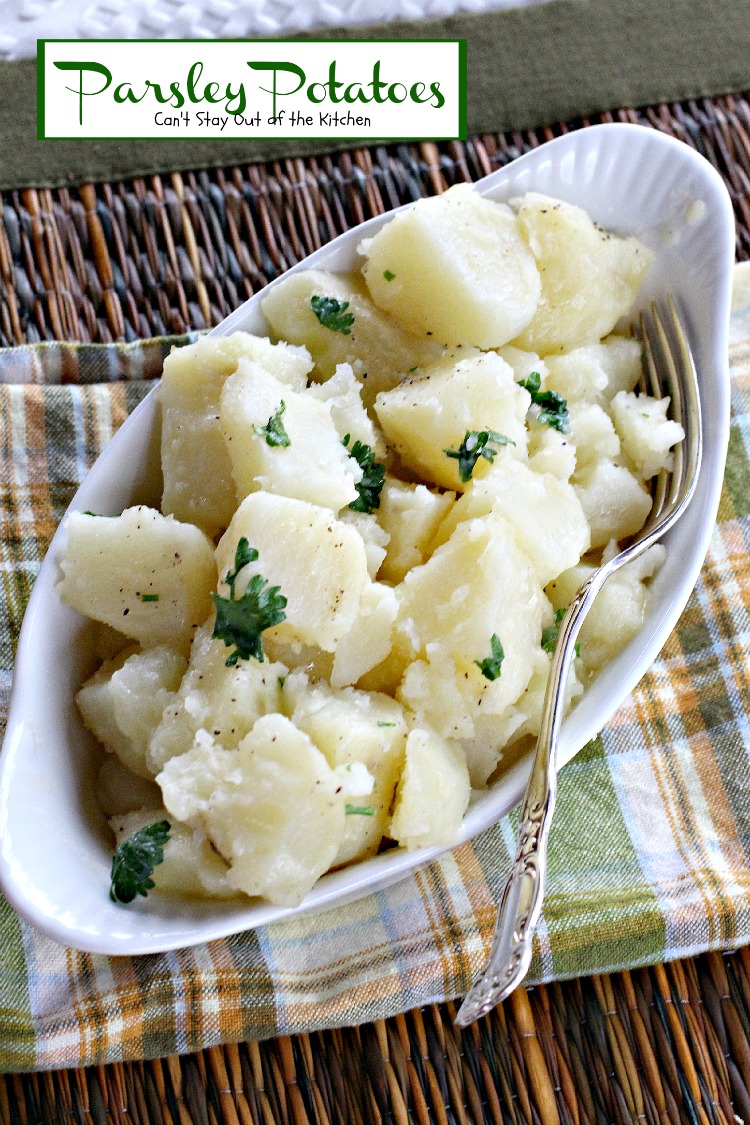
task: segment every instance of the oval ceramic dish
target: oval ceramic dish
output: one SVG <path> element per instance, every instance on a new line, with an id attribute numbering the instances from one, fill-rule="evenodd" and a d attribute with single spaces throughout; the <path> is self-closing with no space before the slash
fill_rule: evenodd
<path id="1" fill-rule="evenodd" d="M 198 943 L 265 924 L 288 915 L 338 904 L 388 884 L 440 854 L 440 847 L 411 853 L 396 849 L 324 877 L 295 911 L 250 900 L 199 902 L 152 895 L 124 908 L 108 898 L 112 842 L 105 822 L 93 803 L 92 784 L 98 751 L 79 720 L 73 696 L 92 666 L 84 619 L 62 604 L 54 591 L 63 540 L 57 532 L 36 581 L 20 637 L 10 715 L 0 765 L 0 883 L 7 898 L 22 916 L 60 942 L 85 950 L 120 955 L 155 952 Z M 688 146 L 645 127 L 614 124 L 588 128 L 553 140 L 476 184 L 477 192 L 504 201 L 534 189 L 582 206 L 603 227 L 640 237 L 657 252 L 642 300 L 673 292 L 684 316 L 701 383 L 705 452 L 696 494 L 685 516 L 667 539 L 667 560 L 653 584 L 649 613 L 640 634 L 595 681 L 563 725 L 559 758 L 563 765 L 602 728 L 657 655 L 690 595 L 708 545 L 718 505 L 728 437 L 729 413 L 727 335 L 734 242 L 733 216 L 728 195 L 715 169 Z M 79 489 L 71 508 L 115 514 L 134 502 L 160 504 L 158 393 L 151 393 L 121 428 Z M 463 822 L 460 841 L 470 839 L 510 810 L 524 792 L 529 759 L 516 764 L 472 804 Z M 385 214 L 341 236 L 297 266 L 343 271 L 357 266 L 357 244 L 389 220 Z M 213 331 L 223 335 L 239 329 L 266 335 L 258 293 Z"/>

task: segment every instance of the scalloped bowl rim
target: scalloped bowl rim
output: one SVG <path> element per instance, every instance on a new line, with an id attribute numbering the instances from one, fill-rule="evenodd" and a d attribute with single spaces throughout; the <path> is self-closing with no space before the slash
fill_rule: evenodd
<path id="1" fill-rule="evenodd" d="M 124 909 L 108 901 L 109 855 L 87 797 L 85 760 L 93 742 L 75 717 L 71 699 L 85 662 L 70 653 L 82 619 L 60 604 L 53 591 L 64 533 L 58 529 L 36 579 L 20 636 L 8 724 L 0 762 L 0 888 L 20 915 L 55 940 L 91 952 L 124 955 L 159 952 L 213 940 L 305 912 L 342 904 L 398 880 L 449 849 L 440 846 L 411 853 L 396 849 L 323 877 L 298 908 L 281 908 L 251 900 L 195 902 L 158 895 Z M 600 226 L 641 236 L 657 249 L 657 260 L 641 300 L 671 287 L 684 314 L 702 382 L 705 450 L 698 487 L 690 508 L 668 539 L 672 547 L 654 586 L 652 605 L 641 633 L 596 680 L 562 726 L 559 764 L 569 761 L 607 722 L 658 654 L 690 595 L 707 549 L 718 505 L 729 430 L 727 338 L 734 242 L 733 215 L 727 189 L 711 165 L 682 142 L 642 126 L 615 124 L 594 126 L 550 141 L 476 183 L 477 191 L 505 201 L 527 190 L 544 191 L 585 207 Z M 113 510 L 148 492 L 148 465 L 153 466 L 159 392 L 154 389 L 134 411 L 107 446 L 79 488 L 68 510 Z M 530 768 L 530 755 L 505 772 L 489 791 L 472 800 L 457 843 L 469 840 L 509 811 L 520 800 Z M 313 267 L 352 268 L 358 242 L 375 231 L 395 213 L 388 211 L 339 236 L 282 275 Z M 259 303 L 278 278 L 227 317 L 211 334 L 223 335 L 239 329 L 264 333 Z M 63 848 L 49 850 L 29 827 L 29 819 L 41 814 L 51 831 L 62 828 Z M 617 176 L 617 186 L 608 194 L 589 182 L 603 167 L 605 178 Z M 684 267 L 691 254 L 711 272 L 709 279 Z M 653 200 L 666 182 L 671 192 L 657 216 Z M 45 696 L 52 717 L 38 716 L 38 700 Z M 41 651 L 46 654 L 47 672 L 37 671 Z M 83 765 L 73 755 L 80 746 Z"/>

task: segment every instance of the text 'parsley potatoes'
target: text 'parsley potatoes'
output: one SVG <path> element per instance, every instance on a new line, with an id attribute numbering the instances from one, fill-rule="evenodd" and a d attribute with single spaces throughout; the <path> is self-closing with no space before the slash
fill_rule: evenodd
<path id="1" fill-rule="evenodd" d="M 134 507 L 113 518 L 72 512 L 58 593 L 69 606 L 111 628 L 106 660 L 77 694 L 81 716 L 106 751 L 97 792 L 118 843 L 111 895 L 121 902 L 149 892 L 220 898 L 240 892 L 286 906 L 299 904 L 322 874 L 391 846 L 414 848 L 454 843 L 472 792 L 488 784 L 507 753 L 536 735 L 561 612 L 590 570 L 643 525 L 652 504 L 647 482 L 665 465 L 683 431 L 667 417 L 668 404 L 635 392 L 641 374 L 640 345 L 615 327 L 632 306 L 652 254 L 641 242 L 599 230 L 581 209 L 535 194 L 508 205 L 491 202 L 464 185 L 400 212 L 361 245 L 363 267 L 357 276 L 299 270 L 273 285 L 263 301 L 269 336 L 209 336 L 170 354 L 161 387 L 163 510 Z M 641 627 L 650 579 L 664 556 L 659 547 L 612 579 L 587 620 L 567 689 L 568 704 Z"/>

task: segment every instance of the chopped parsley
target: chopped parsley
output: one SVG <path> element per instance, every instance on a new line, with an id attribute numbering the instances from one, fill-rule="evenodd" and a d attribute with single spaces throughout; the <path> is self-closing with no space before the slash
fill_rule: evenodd
<path id="1" fill-rule="evenodd" d="M 377 726 L 383 728 L 396 727 L 396 722 L 377 721 Z"/>
<path id="2" fill-rule="evenodd" d="M 224 663 L 231 668 L 241 659 L 254 658 L 263 663 L 264 657 L 261 635 L 263 631 L 283 622 L 287 617 L 284 611 L 288 599 L 279 593 L 279 586 L 268 587 L 268 580 L 259 575 L 254 575 L 250 580 L 244 594 L 238 599 L 235 594 L 235 585 L 239 572 L 249 563 L 258 560 L 257 549 L 250 547 L 246 537 L 241 537 L 236 547 L 234 569 L 228 572 L 225 579 L 230 591 L 230 599 L 215 594 L 211 595 L 216 608 L 216 619 L 212 636 L 222 640 L 228 646 L 234 646 L 234 650 Z"/>
<path id="3" fill-rule="evenodd" d="M 272 447 L 287 447 L 292 444 L 281 419 L 286 408 L 285 403 L 282 399 L 279 407 L 269 418 L 265 426 L 253 426 L 254 432 L 260 437 L 264 437 L 268 445 Z"/>
<path id="4" fill-rule="evenodd" d="M 363 475 L 361 481 L 354 485 L 359 497 L 348 505 L 350 509 L 359 512 L 370 514 L 380 507 L 380 495 L 385 481 L 385 466 L 376 460 L 374 452 L 370 446 L 359 441 L 355 440 L 350 450 L 348 449 L 350 438 L 349 433 L 341 440 L 349 453 L 357 462 L 363 470 Z"/>
<path id="5" fill-rule="evenodd" d="M 538 372 L 532 372 L 526 380 L 520 380 L 518 384 L 524 388 L 530 393 L 532 404 L 539 407 L 538 421 L 562 433 L 569 433 L 569 418 L 566 400 L 555 390 L 540 391 L 541 377 Z"/>
<path id="6" fill-rule="evenodd" d="M 126 904 L 132 902 L 138 895 L 145 896 L 155 885 L 151 877 L 154 867 L 163 862 L 164 856 L 164 848 L 169 839 L 171 824 L 166 820 L 162 820 L 137 831 L 117 847 L 112 860 L 110 895 L 112 901 Z"/>
<path id="7" fill-rule="evenodd" d="M 140 594 L 140 600 L 145 603 L 152 602 L 159 602 L 159 594 Z"/>
<path id="8" fill-rule="evenodd" d="M 446 449 L 442 451 L 450 458 L 457 459 L 459 463 L 459 475 L 462 482 L 466 483 L 471 480 L 477 462 L 481 457 L 492 464 L 498 451 L 498 447 L 516 444 L 511 439 L 493 430 L 485 431 L 467 431 L 458 450 Z"/>
<path id="9" fill-rule="evenodd" d="M 552 654 L 555 650 L 559 636 L 559 627 L 565 615 L 567 606 L 555 610 L 554 622 L 542 631 L 541 646 L 546 652 Z M 580 657 L 580 644 L 576 643 L 575 648 L 575 656 Z"/>
<path id="10" fill-rule="evenodd" d="M 493 681 L 500 677 L 502 664 L 505 654 L 500 640 L 497 634 L 493 634 L 490 641 L 491 652 L 492 656 L 481 661 L 474 662 L 480 669 L 482 673 L 488 680 Z"/>
<path id="11" fill-rule="evenodd" d="M 386 269 L 383 274 L 384 279 L 389 282 L 393 280 L 396 275 L 390 271 L 391 270 Z"/>
<path id="12" fill-rule="evenodd" d="M 346 335 L 351 334 L 351 328 L 354 323 L 355 318 L 353 314 L 346 311 L 349 307 L 349 302 L 340 302 L 334 298 L 315 295 L 310 300 L 311 308 L 321 325 L 333 331 Z"/>
<path id="13" fill-rule="evenodd" d="M 358 806 L 350 804 L 345 804 L 345 815 L 354 815 L 373 816 L 375 815 L 375 811 L 374 807 L 368 806 Z"/>

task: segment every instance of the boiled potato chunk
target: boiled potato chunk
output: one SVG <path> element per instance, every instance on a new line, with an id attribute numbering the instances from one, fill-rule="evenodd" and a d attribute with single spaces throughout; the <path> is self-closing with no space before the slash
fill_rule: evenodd
<path id="1" fill-rule="evenodd" d="M 237 510 L 216 551 L 221 593 L 226 596 L 228 589 L 223 581 L 234 566 L 235 552 L 240 538 L 244 537 L 259 553 L 258 560 L 242 569 L 236 588 L 237 597 L 243 594 L 251 577 L 259 573 L 287 599 L 285 622 L 273 631 L 280 639 L 291 639 L 317 645 L 325 651 L 333 652 L 341 638 L 351 629 L 357 614 L 362 594 L 369 581 L 365 544 L 355 529 L 333 518 L 330 510 L 298 500 L 257 491 L 247 497 Z"/>
<path id="2" fill-rule="evenodd" d="M 166 761 L 191 749 L 197 732 L 202 729 L 206 730 L 226 749 L 235 748 L 252 728 L 260 716 L 280 710 L 280 683 L 288 669 L 281 663 L 258 662 L 254 659 L 242 660 L 232 667 L 226 666 L 227 648 L 223 641 L 212 637 L 213 620 L 197 631 L 191 651 L 189 664 L 176 697 L 168 701 L 149 741 L 147 760 L 153 776 L 162 768 Z"/>
<path id="3" fill-rule="evenodd" d="M 672 446 L 684 439 L 685 433 L 681 424 L 666 418 L 670 402 L 669 397 L 658 400 L 646 395 L 637 395 L 621 391 L 614 398 L 611 405 L 612 416 L 627 460 L 642 480 L 647 480 L 656 475 L 662 468 L 671 469 L 673 461 Z"/>
<path id="4" fill-rule="evenodd" d="M 173 350 L 165 361 L 160 392 L 162 407 L 162 466 L 164 478 L 163 511 L 187 522 L 195 523 L 212 538 L 229 524 L 236 504 L 230 462 L 219 423 L 219 400 L 224 380 L 237 369 L 240 358 L 244 357 L 258 364 L 285 384 L 296 389 L 303 389 L 313 362 L 305 350 L 282 343 L 273 346 L 267 339 L 238 332 L 228 336 L 209 335 L 188 346 Z"/>
<path id="5" fill-rule="evenodd" d="M 165 707 L 173 700 L 187 667 L 187 662 L 181 654 L 165 645 L 144 651 L 127 654 L 104 664 L 77 694 L 76 701 L 85 723 L 110 753 L 115 753 L 133 773 L 146 778 L 153 778 L 154 774 L 147 761 L 147 751 L 150 738 L 161 720 Z"/>
<path id="6" fill-rule="evenodd" d="M 589 548 L 589 528 L 579 500 L 572 486 L 548 474 L 540 474 L 513 458 L 500 458 L 486 476 L 472 482 L 441 525 L 433 543 L 433 548 L 447 541 L 460 522 L 494 513 L 503 517 L 513 530 L 516 543 L 524 552 L 542 587 L 563 571 L 574 565 Z"/>
<path id="7" fill-rule="evenodd" d="M 280 713 L 262 717 L 234 751 L 212 745 L 209 735 L 186 754 L 170 759 L 158 777 L 168 814 L 203 830 L 229 866 L 228 884 L 252 896 L 260 895 L 277 905 L 297 906 L 335 859 L 344 834 L 344 802 L 338 790 L 337 776 L 308 736 Z"/>
<path id="8" fill-rule="evenodd" d="M 585 342 L 596 343 L 611 332 L 619 319 L 628 313 L 634 303 L 643 276 L 653 258 L 653 252 L 636 238 L 622 238 L 599 229 L 582 208 L 536 193 L 529 193 L 522 198 L 518 213 L 519 227 L 533 255 L 541 275 L 541 295 L 537 309 L 530 323 L 513 341 L 520 348 L 538 352 L 542 356 L 564 351 Z"/>
<path id="9" fill-rule="evenodd" d="M 540 295 L 540 276 L 534 260 L 519 232 L 515 215 L 508 206 L 482 197 L 469 185 L 457 185 L 439 196 L 418 201 L 414 206 L 395 215 L 372 239 L 365 240 L 359 249 L 367 256 L 363 271 L 371 295 L 375 303 L 414 332 L 431 333 L 445 344 L 470 344 L 485 349 L 500 347 L 529 325 Z"/>
<path id="10" fill-rule="evenodd" d="M 382 583 L 373 582 L 365 588 L 360 603 L 358 614 L 351 629 L 339 642 L 336 648 L 330 682 L 335 688 L 354 684 L 364 675 L 385 659 L 390 651 L 393 627 L 398 611 L 398 600 L 392 588 Z"/>
<path id="11" fill-rule="evenodd" d="M 546 357 L 547 376 L 544 381 L 545 387 L 555 390 L 569 401 L 584 401 L 594 403 L 605 408 L 620 390 L 633 391 L 642 375 L 641 346 L 639 341 L 630 337 L 613 335 L 599 343 L 577 347 L 561 355 Z"/>
<path id="12" fill-rule="evenodd" d="M 170 824 L 169 838 L 164 848 L 163 862 L 154 867 L 152 878 L 156 891 L 196 898 L 233 898 L 238 892 L 227 881 L 228 866 L 211 846 L 204 833 L 197 829 L 192 829 L 170 818 L 164 809 L 156 807 L 141 809 L 127 815 L 114 817 L 109 821 L 118 847 L 138 830 L 167 819 Z"/>
<path id="13" fill-rule="evenodd" d="M 416 727 L 410 731 L 406 744 L 406 763 L 397 791 L 396 803 L 389 833 L 399 844 L 409 849 L 455 843 L 463 817 L 468 806 L 471 789 L 465 758 L 461 750 L 429 729 Z"/>
<path id="14" fill-rule="evenodd" d="M 467 487 L 460 477 L 458 460 L 447 456 L 446 450 L 458 451 L 468 431 L 495 431 L 514 443 L 513 452 L 522 455 L 526 447 L 527 435 L 524 422 L 530 402 L 529 393 L 515 382 L 512 368 L 493 351 L 457 361 L 449 358 L 431 367 L 423 376 L 404 379 L 398 387 L 378 395 L 374 409 L 387 440 L 396 450 L 404 465 L 429 482 L 461 492 Z M 480 457 L 474 469 L 476 475 L 485 474 L 489 467 L 487 460 Z"/>
<path id="15" fill-rule="evenodd" d="M 145 648 L 165 644 L 183 649 L 188 646 L 195 628 L 205 621 L 212 609 L 211 592 L 217 582 L 212 544 L 198 528 L 143 506 L 126 509 L 119 517 L 99 517 L 73 511 L 66 520 L 67 542 L 61 564 L 63 578 L 56 587 L 63 601 L 77 611 L 112 626 L 137 641 Z"/>
<path id="16" fill-rule="evenodd" d="M 570 439 L 570 434 L 566 435 L 542 423 L 532 421 L 529 426 L 528 467 L 539 473 L 549 473 L 561 481 L 569 481 L 574 472 L 576 465 L 576 448 Z"/>
<path id="17" fill-rule="evenodd" d="M 345 825 L 343 837 L 334 867 L 375 854 L 389 824 L 395 788 L 403 767 L 407 728 L 402 707 L 388 696 L 349 689 L 336 691 L 324 684 L 308 684 L 305 677 L 296 673 L 288 678 L 284 691 L 285 703 L 296 726 L 306 732 L 336 772 L 345 802 Z M 358 766 L 366 770 L 370 780 L 365 789 L 358 789 Z"/>
<path id="18" fill-rule="evenodd" d="M 627 538 L 638 532 L 645 522 L 652 507 L 652 497 L 626 466 L 606 459 L 600 459 L 576 475 L 575 490 L 590 527 L 592 548 L 603 546 L 611 540 L 619 540 Z"/>
<path id="19" fill-rule="evenodd" d="M 315 362 L 312 378 L 322 383 L 333 376 L 339 364 L 350 363 L 363 383 L 363 399 L 369 407 L 379 391 L 389 389 L 412 367 L 434 362 L 442 353 L 440 337 L 417 336 L 378 309 L 367 296 L 362 280 L 354 275 L 336 275 L 317 270 L 295 272 L 272 287 L 262 302 L 262 309 L 272 331 L 278 338 L 307 346 Z M 310 305 L 313 297 L 329 298 L 347 307 L 342 315 L 355 317 L 347 332 L 336 330 L 321 323 Z"/>
<path id="20" fill-rule="evenodd" d="M 602 459 L 615 460 L 621 452 L 620 442 L 609 414 L 595 403 L 577 402 L 569 406 L 569 438 L 575 447 L 576 463 L 573 481 L 578 484 L 582 474 L 594 466 Z"/>
<path id="21" fill-rule="evenodd" d="M 362 479 L 362 468 L 347 452 L 332 420 L 329 406 L 308 395 L 306 391 L 296 392 L 247 359 L 241 359 L 236 372 L 227 379 L 220 397 L 220 421 L 232 465 L 232 471 L 239 499 L 259 489 L 329 507 L 335 512 L 357 499 L 356 483 Z M 273 420 L 283 428 L 275 434 Z"/>
<path id="22" fill-rule="evenodd" d="M 616 572 L 607 581 L 597 596 L 583 623 L 579 636 L 581 660 L 587 672 L 596 672 L 617 656 L 642 628 L 649 592 L 644 583 L 660 569 L 666 554 L 664 547 L 657 543 L 639 557 Z M 581 564 L 566 572 L 546 589 L 555 608 L 567 606 L 577 590 L 590 576 L 594 568 Z"/>
<path id="23" fill-rule="evenodd" d="M 460 522 L 446 544 L 439 546 L 427 563 L 409 572 L 399 589 L 400 608 L 396 626 L 397 638 L 410 645 L 415 660 L 422 659 L 418 675 L 406 676 L 398 694 L 406 705 L 421 714 L 445 736 L 472 737 L 474 718 L 483 713 L 500 714 L 523 693 L 532 670 L 533 655 L 540 643 L 542 615 L 546 602 L 537 578 L 525 554 L 517 546 L 512 526 L 498 515 Z M 498 636 L 504 651 L 500 675 L 490 681 L 476 665 L 491 656 L 493 634 Z M 450 691 L 462 696 L 464 703 L 456 705 L 455 719 L 446 698 Z"/>
<path id="24" fill-rule="evenodd" d="M 410 484 L 386 475 L 377 517 L 380 524 L 390 536 L 380 576 L 387 582 L 399 583 L 411 568 L 422 564 L 428 556 L 428 548 L 437 530 L 455 501 L 455 493 L 430 491 L 426 486 Z"/>
<path id="25" fill-rule="evenodd" d="M 144 808 L 161 805 L 161 793 L 154 781 L 138 776 L 130 771 L 116 755 L 107 753 L 104 757 L 98 770 L 94 787 L 95 796 L 98 806 L 107 818 L 124 815 Z"/>
<path id="26" fill-rule="evenodd" d="M 312 383 L 306 393 L 329 406 L 332 419 L 341 440 L 349 434 L 352 444 L 357 441 L 370 447 L 378 460 L 383 460 L 387 452 L 384 439 L 368 414 L 362 402 L 363 384 L 356 378 L 351 364 L 346 363 L 338 365 L 334 375 L 324 383 Z"/>
<path id="27" fill-rule="evenodd" d="M 389 543 L 390 537 L 388 533 L 380 524 L 374 514 L 369 514 L 362 512 L 346 509 L 338 514 L 341 521 L 355 529 L 362 538 L 366 550 L 368 573 L 374 580 L 386 556 L 386 549 Z"/>

